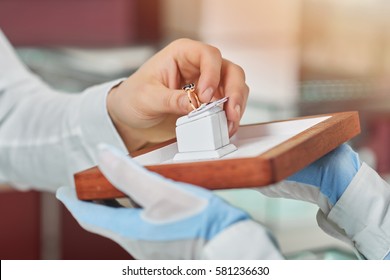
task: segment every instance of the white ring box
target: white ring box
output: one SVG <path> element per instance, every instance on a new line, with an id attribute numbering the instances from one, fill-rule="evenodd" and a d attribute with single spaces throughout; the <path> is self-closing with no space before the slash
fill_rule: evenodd
<path id="1" fill-rule="evenodd" d="M 227 121 L 225 112 L 221 107 L 217 106 L 191 117 L 187 115 L 179 118 L 176 123 L 176 135 L 178 148 L 178 152 L 173 159 L 175 161 L 185 161 L 207 159 L 218 159 L 236 150 L 237 150 L 236 146 L 230 143 Z"/>

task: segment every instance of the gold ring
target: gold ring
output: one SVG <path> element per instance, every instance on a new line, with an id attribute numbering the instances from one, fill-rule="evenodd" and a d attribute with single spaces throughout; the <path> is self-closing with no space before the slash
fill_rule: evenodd
<path id="1" fill-rule="evenodd" d="M 200 107 L 201 103 L 195 91 L 195 84 L 193 83 L 189 84 L 186 84 L 182 89 L 187 93 L 187 97 L 192 108 L 195 110 Z"/>

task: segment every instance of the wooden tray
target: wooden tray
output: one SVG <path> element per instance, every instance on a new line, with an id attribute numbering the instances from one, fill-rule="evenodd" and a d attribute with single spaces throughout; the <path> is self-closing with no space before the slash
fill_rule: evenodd
<path id="1" fill-rule="evenodd" d="M 150 148 L 132 154 L 133 158 L 150 170 L 177 181 L 185 182 L 211 189 L 246 188 L 264 186 L 280 181 L 296 172 L 360 133 L 359 117 L 357 112 L 343 112 L 324 115 L 311 116 L 279 121 L 241 126 L 236 135 L 231 138 L 231 142 L 237 146 L 238 150 L 220 159 L 189 162 L 173 162 L 172 158 L 177 153 L 177 144 L 175 139 L 171 140 Z M 96 167 L 74 174 L 76 188 L 79 199 L 86 200 L 118 198 L 125 195 L 114 188 Z"/>

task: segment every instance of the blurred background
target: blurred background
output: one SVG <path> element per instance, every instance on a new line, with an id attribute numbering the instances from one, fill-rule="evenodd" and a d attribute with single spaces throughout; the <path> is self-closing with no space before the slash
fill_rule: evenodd
<path id="1" fill-rule="evenodd" d="M 0 0 L 0 27 L 15 47 L 23 61 L 34 71 L 55 88 L 76 93 L 91 85 L 130 75 L 146 60 L 169 42 L 177 38 L 184 37 L 201 40 L 219 47 L 223 56 L 244 67 L 251 91 L 247 109 L 242 124 L 284 119 L 299 116 L 354 110 L 359 110 L 363 132 L 350 143 L 360 154 L 363 159 L 388 179 L 390 172 L 390 94 L 390 2 L 383 0 L 291 0 L 287 1 L 243 0 L 45 0 Z M 0 259 L 118 259 L 131 257 L 113 242 L 82 230 L 52 194 L 36 192 L 19 193 L 3 185 L 0 189 Z M 236 205 L 249 211 L 254 218 L 262 222 L 274 231 L 283 252 L 288 258 L 325 259 L 355 259 L 351 248 L 326 235 L 318 228 L 315 218 L 317 207 L 305 203 L 276 199 L 268 199 L 250 190 L 219 191 L 217 193 Z"/>

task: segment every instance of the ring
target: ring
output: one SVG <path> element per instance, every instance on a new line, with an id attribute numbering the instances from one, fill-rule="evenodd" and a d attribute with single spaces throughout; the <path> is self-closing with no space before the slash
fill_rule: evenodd
<path id="1" fill-rule="evenodd" d="M 182 89 L 187 93 L 187 97 L 192 108 L 195 110 L 201 106 L 201 102 L 200 102 L 199 98 L 195 92 L 195 84 L 193 83 L 189 83 L 191 84 L 186 84 Z"/>

